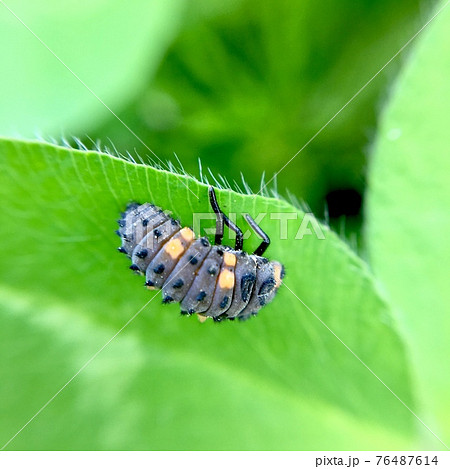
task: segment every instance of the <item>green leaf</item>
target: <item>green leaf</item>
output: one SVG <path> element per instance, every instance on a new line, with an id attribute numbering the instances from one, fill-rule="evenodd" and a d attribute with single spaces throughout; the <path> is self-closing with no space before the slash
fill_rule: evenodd
<path id="1" fill-rule="evenodd" d="M 394 88 L 391 99 L 382 117 L 379 136 L 376 142 L 369 174 L 368 211 L 368 245 L 374 270 L 383 283 L 398 311 L 398 318 L 407 335 L 422 396 L 422 417 L 447 444 L 450 440 L 450 404 L 448 393 L 450 382 L 448 359 L 450 351 L 450 291 L 448 287 L 448 267 L 450 263 L 450 250 L 448 240 L 450 229 L 450 187 L 448 183 L 450 168 L 448 104 L 450 100 L 450 44 L 448 37 L 450 22 L 450 9 L 446 8 L 422 34 L 414 53 L 410 57 Z"/>
<path id="2" fill-rule="evenodd" d="M 71 1 L 63 3 L 53 0 L 40 3 L 11 0 L 0 6 L 0 60 L 3 65 L 0 77 L 0 88 L 2 92 L 2 105 L 0 109 L 0 134 L 34 136 L 36 132 L 47 133 L 83 134 L 90 128 L 109 116 L 110 112 L 100 103 L 95 94 L 116 112 L 130 100 L 154 72 L 169 43 L 176 34 L 185 5 L 185 0 L 166 1 L 162 0 L 132 2 L 93 0 L 80 6 L 79 2 Z M 79 80 L 94 92 L 89 91 Z"/>
<path id="3" fill-rule="evenodd" d="M 245 322 L 205 323 L 179 316 L 179 305 L 161 305 L 159 294 L 9 445 L 9 449 L 406 449 L 414 443 L 416 421 L 405 407 L 339 341 L 317 318 L 315 314 L 409 406 L 414 406 L 408 361 L 391 314 L 365 264 L 332 232 L 322 226 L 324 240 L 308 234 L 295 240 L 299 225 L 305 214 L 282 200 L 218 190 L 219 202 L 226 212 L 237 212 L 237 224 L 245 226 L 241 213 L 269 213 L 260 223 L 273 240 L 267 255 L 286 264 L 286 285 L 258 317 Z M 103 153 L 79 151 L 38 142 L 0 140 L 0 195 L 4 212 L 1 225 L 0 290 L 1 313 L 0 344 L 4 361 L 0 369 L 0 407 L 1 416 L 0 441 L 6 441 L 130 319 L 156 294 L 143 288 L 143 279 L 129 272 L 129 260 L 117 252 L 116 220 L 129 200 L 150 201 L 173 212 L 185 225 L 191 225 L 193 212 L 210 213 L 206 185 L 188 177 L 136 164 Z M 276 213 L 296 214 L 300 219 L 288 222 L 287 239 L 281 233 Z M 255 235 L 244 242 L 247 251 L 259 244 Z"/>

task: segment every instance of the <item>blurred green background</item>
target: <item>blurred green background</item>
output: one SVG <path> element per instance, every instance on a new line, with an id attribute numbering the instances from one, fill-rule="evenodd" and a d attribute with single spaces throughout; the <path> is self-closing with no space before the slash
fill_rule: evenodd
<path id="1" fill-rule="evenodd" d="M 360 1 L 151 0 L 93 0 L 89 2 L 10 0 L 0 6 L 0 137 L 0 185 L 4 216 L 0 231 L 3 254 L 0 259 L 0 381 L 7 384 L 0 393 L 0 434 L 5 443 L 150 297 L 134 276 L 127 275 L 125 259 L 113 255 L 117 242 L 113 234 L 116 216 L 130 198 L 151 199 L 186 221 L 193 210 L 209 210 L 205 197 L 194 201 L 178 178 L 169 173 L 133 166 L 115 158 L 13 139 L 27 137 L 94 148 L 96 144 L 153 161 L 179 160 L 187 172 L 199 176 L 199 158 L 204 170 L 240 183 L 242 174 L 254 192 L 280 169 L 358 92 L 429 19 L 437 2 L 396 0 Z M 270 221 L 263 226 L 275 240 L 268 253 L 286 263 L 289 287 L 445 441 L 449 434 L 448 380 L 449 322 L 446 266 L 450 260 L 445 234 L 450 230 L 448 183 L 448 109 L 450 59 L 447 11 L 368 85 L 277 177 L 276 186 L 281 195 L 293 194 L 334 230 L 323 227 L 327 239 L 281 240 Z M 432 449 L 442 449 L 442 443 L 418 422 L 285 287 L 258 320 L 216 325 L 181 319 L 157 303 L 115 340 L 7 449 Z M 274 212 L 295 210 L 281 199 L 255 199 L 223 190 L 220 194 L 225 209 Z M 187 183 L 200 197 L 207 189 L 191 179 Z"/>
<path id="2" fill-rule="evenodd" d="M 47 2 L 43 5 L 12 0 L 7 4 L 115 114 L 162 160 L 179 158 L 187 171 L 198 176 L 198 158 L 216 174 L 240 181 L 242 172 L 252 188 L 257 191 L 264 171 L 268 180 L 393 56 L 427 18 L 432 2 L 412 0 L 352 1 L 348 0 L 300 1 L 205 0 L 135 1 L 127 4 L 117 1 L 92 1 L 80 8 L 76 2 Z M 0 86 L 9 92 L 1 99 L 0 134 L 8 135 L 81 138 L 87 146 L 92 147 L 91 138 L 120 151 L 148 155 L 148 149 L 37 41 L 16 18 L 2 7 L 1 55 L 4 66 L 0 79 Z M 346 215 L 351 218 L 334 224 L 341 231 L 357 229 L 364 190 L 368 149 L 375 133 L 380 106 L 404 58 L 399 57 L 278 175 L 278 188 L 283 195 L 286 188 L 307 203 L 320 219 L 329 211 L 332 221 Z"/>

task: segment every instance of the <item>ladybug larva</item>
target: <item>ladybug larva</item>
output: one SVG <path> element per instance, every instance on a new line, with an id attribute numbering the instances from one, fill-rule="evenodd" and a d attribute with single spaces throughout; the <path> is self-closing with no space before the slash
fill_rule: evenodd
<path id="1" fill-rule="evenodd" d="M 216 215 L 216 232 L 213 246 L 206 237 L 196 238 L 194 233 L 189 227 L 181 227 L 179 222 L 163 212 L 160 208 L 148 203 L 141 205 L 135 203 L 129 204 L 118 223 L 119 227 L 117 234 L 122 238 L 122 244 L 117 250 L 128 255 L 132 261 L 130 268 L 146 277 L 146 286 L 150 289 L 162 289 L 163 303 L 180 302 L 181 314 L 198 314 L 200 320 L 212 317 L 216 322 L 225 319 L 247 319 L 272 300 L 281 284 L 284 274 L 284 267 L 279 261 L 270 261 L 262 256 L 270 243 L 270 239 L 249 215 L 244 216 L 251 227 L 263 240 L 252 255 L 243 250 L 243 232 L 220 210 L 213 187 L 209 187 L 209 195 L 211 206 Z M 222 245 L 224 223 L 236 233 L 235 248 Z"/>

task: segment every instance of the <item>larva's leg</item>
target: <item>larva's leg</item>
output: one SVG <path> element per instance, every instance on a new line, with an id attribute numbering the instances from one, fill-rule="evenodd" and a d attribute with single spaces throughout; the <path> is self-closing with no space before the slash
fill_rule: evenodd
<path id="1" fill-rule="evenodd" d="M 235 246 L 235 250 L 242 250 L 243 244 L 243 234 L 239 227 L 234 223 L 223 213 L 218 204 L 214 189 L 211 185 L 209 188 L 209 193 L 210 203 L 213 210 L 216 214 L 217 219 L 216 224 L 215 244 L 220 245 L 222 244 L 224 228 L 223 227 L 225 223 L 230 229 L 236 233 Z"/>
<path id="2" fill-rule="evenodd" d="M 256 234 L 260 236 L 263 240 L 262 242 L 254 252 L 253 254 L 258 256 L 262 256 L 270 244 L 270 239 L 267 234 L 263 231 L 259 225 L 257 225 L 253 218 L 249 215 L 245 213 L 244 217 Z"/>

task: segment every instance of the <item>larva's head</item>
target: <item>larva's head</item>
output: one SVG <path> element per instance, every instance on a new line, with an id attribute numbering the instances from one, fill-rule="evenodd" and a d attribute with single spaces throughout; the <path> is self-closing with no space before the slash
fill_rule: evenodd
<path id="1" fill-rule="evenodd" d="M 257 287 L 258 289 L 257 296 L 261 307 L 272 301 L 279 287 L 280 287 L 285 273 L 283 265 L 277 261 L 268 261 L 264 259 L 265 263 L 259 263 L 257 276 L 258 278 Z"/>

